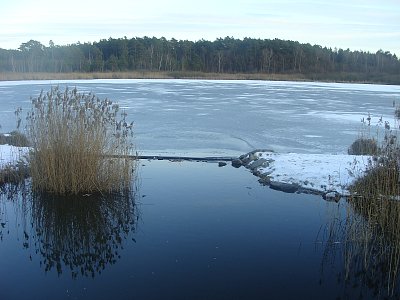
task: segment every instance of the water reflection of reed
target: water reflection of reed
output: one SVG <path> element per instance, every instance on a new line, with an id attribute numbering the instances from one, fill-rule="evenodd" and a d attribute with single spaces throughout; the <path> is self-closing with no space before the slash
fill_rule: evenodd
<path id="1" fill-rule="evenodd" d="M 32 194 L 30 189 L 25 187 L 16 190 L 11 187 L 6 193 L 2 193 L 2 198 L 6 197 L 8 201 L 14 197 L 14 209 L 18 210 L 16 217 L 18 224 L 22 224 L 24 229 L 23 236 L 23 247 L 30 252 L 31 256 L 39 257 L 41 267 L 47 272 L 55 270 L 59 275 L 65 272 L 71 272 L 73 278 L 80 276 L 94 276 L 102 272 L 107 266 L 116 263 L 124 246 L 124 241 L 131 237 L 135 230 L 138 216 L 135 204 L 135 193 L 119 194 L 54 197 L 43 194 Z"/>
<path id="2" fill-rule="evenodd" d="M 400 202 L 385 198 L 368 199 L 360 197 L 355 197 L 348 200 L 347 209 L 345 216 L 336 215 L 328 225 L 325 237 L 325 263 L 340 251 L 340 255 L 344 264 L 343 273 L 337 277 L 343 279 L 346 287 L 360 290 L 360 295 L 370 293 L 373 297 L 382 298 L 392 297 L 399 298 L 400 294 L 399 282 L 400 244 Z"/>
<path id="3" fill-rule="evenodd" d="M 123 247 L 122 243 L 135 228 L 136 219 L 133 200 L 131 196 L 123 196 L 117 195 L 111 196 L 93 195 L 89 196 L 54 198 L 42 195 L 35 195 L 32 200 L 32 224 L 36 231 L 36 241 L 37 249 L 43 257 L 42 263 L 46 271 L 55 268 L 60 275 L 63 271 L 63 266 L 71 270 L 73 277 L 78 275 L 91 276 L 101 272 L 108 264 L 114 264 L 120 256 L 120 251 Z"/>

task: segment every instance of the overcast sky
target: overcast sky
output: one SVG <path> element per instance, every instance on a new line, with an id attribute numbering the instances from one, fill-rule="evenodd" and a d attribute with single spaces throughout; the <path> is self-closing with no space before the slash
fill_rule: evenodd
<path id="1" fill-rule="evenodd" d="M 190 40 L 194 41 L 204 39 L 212 41 L 220 37 L 272 39 L 276 38 L 337 48 L 375 52 L 380 49 L 394 53 L 400 58 L 400 0 L 224 0 L 114 0 L 108 1 L 94 0 L 0 0 L 0 48 L 9 49 L 16 49 L 24 42 L 34 39 L 48 46 L 51 39 L 58 45 L 99 41 L 100 39 L 150 36 Z"/>

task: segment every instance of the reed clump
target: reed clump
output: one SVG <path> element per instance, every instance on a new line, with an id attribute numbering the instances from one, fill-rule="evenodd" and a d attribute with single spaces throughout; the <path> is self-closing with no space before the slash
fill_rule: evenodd
<path id="1" fill-rule="evenodd" d="M 346 289 L 350 287 L 350 292 L 354 292 L 354 287 L 358 290 L 357 294 L 363 294 L 365 298 L 384 299 L 391 298 L 396 299 L 400 298 L 399 276 L 400 256 L 400 202 L 385 198 L 376 198 L 356 197 L 352 196 L 347 203 L 342 203 L 346 208 L 346 214 L 338 208 L 324 229 L 322 242 L 325 246 L 323 265 L 330 263 L 330 260 L 340 258 L 345 268 L 339 270 L 338 278 L 344 282 Z"/>
<path id="2" fill-rule="evenodd" d="M 370 199 L 384 197 L 396 197 L 400 195 L 400 179 L 399 175 L 400 169 L 400 148 L 398 136 L 399 132 L 397 128 L 391 128 L 389 121 L 383 121 L 381 116 L 378 121 L 373 131 L 371 121 L 371 116 L 369 115 L 366 122 L 362 120 L 364 127 L 364 131 L 361 137 L 356 140 L 349 148 L 349 154 L 362 155 L 371 155 L 372 159 L 369 162 L 369 166 L 365 176 L 360 178 L 350 187 L 350 191 L 355 195 L 366 197 Z M 395 110 L 395 127 L 397 127 L 397 113 Z M 375 137 L 371 137 L 373 133 L 370 132 L 375 132 Z"/>
<path id="3" fill-rule="evenodd" d="M 48 93 L 43 92 L 36 98 L 31 99 L 33 107 L 27 116 L 27 130 L 31 144 L 32 150 L 30 154 L 30 169 L 33 189 L 40 192 L 48 192 L 61 195 L 68 194 L 123 192 L 130 189 L 131 181 L 135 167 L 135 162 L 132 158 L 134 147 L 132 142 L 133 132 L 133 122 L 128 124 L 126 120 L 126 113 L 119 111 L 119 106 L 108 99 L 101 100 L 92 93 L 86 94 L 79 93 L 76 89 L 66 89 L 62 91 L 57 87 L 53 87 Z"/>
<path id="4" fill-rule="evenodd" d="M 367 154 L 373 156 L 369 161 L 369 167 L 365 175 L 357 180 L 350 188 L 351 195 L 348 199 L 349 212 L 344 223 L 339 226 L 342 231 L 338 238 L 343 246 L 345 262 L 347 269 L 346 279 L 353 271 L 356 281 L 360 282 L 360 279 L 378 295 L 382 295 L 382 287 L 388 297 L 399 293 L 400 241 L 400 149 L 398 138 L 399 133 L 397 124 L 398 114 L 398 108 L 394 113 L 394 126 L 380 117 L 375 127 L 371 125 L 371 116 L 362 121 L 365 126 L 361 142 L 354 147 L 359 148 L 361 156 Z M 365 152 L 367 148 L 374 151 Z"/>
<path id="5" fill-rule="evenodd" d="M 378 146 L 376 140 L 372 138 L 365 138 L 361 137 L 354 141 L 351 145 L 348 150 L 348 154 L 351 155 L 377 155 L 378 153 Z"/>
<path id="6" fill-rule="evenodd" d="M 0 165 L 0 188 L 7 183 L 18 184 L 22 182 L 29 177 L 29 168 L 27 163 L 26 154 L 21 154 L 27 152 L 20 150 L 17 156 L 13 162 Z M 26 135 L 19 131 L 13 131 L 7 134 L 0 134 L 0 145 L 7 145 L 19 147 L 29 147 L 30 143 Z"/>
<path id="7" fill-rule="evenodd" d="M 22 182 L 27 178 L 28 178 L 30 174 L 29 169 L 24 159 L 20 159 L 14 164 L 8 164 L 4 166 L 0 169 L 0 187 L 8 183 L 17 184 L 21 183 Z"/>
<path id="8" fill-rule="evenodd" d="M 30 143 L 26 135 L 20 132 L 15 130 L 16 131 L 13 131 L 8 134 L 0 134 L 0 145 L 5 144 L 11 145 L 19 147 L 26 147 L 30 146 Z"/>

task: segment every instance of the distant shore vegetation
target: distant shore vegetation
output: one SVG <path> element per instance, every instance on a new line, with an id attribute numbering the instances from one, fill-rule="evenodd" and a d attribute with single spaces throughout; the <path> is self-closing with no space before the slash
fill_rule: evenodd
<path id="1" fill-rule="evenodd" d="M 379 50 L 375 53 L 346 50 L 277 39 L 236 39 L 232 37 L 220 38 L 213 41 L 200 40 L 194 41 L 147 37 L 129 39 L 125 37 L 104 39 L 91 43 L 77 43 L 69 45 L 55 45 L 52 41 L 46 46 L 35 40 L 28 41 L 15 50 L 0 49 L 0 80 L 65 79 L 124 78 L 174 78 L 288 80 L 379 83 L 388 84 L 400 84 L 400 59 L 388 51 Z"/>

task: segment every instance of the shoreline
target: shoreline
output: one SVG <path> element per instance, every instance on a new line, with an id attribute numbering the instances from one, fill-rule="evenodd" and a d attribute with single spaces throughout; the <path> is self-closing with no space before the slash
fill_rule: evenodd
<path id="1" fill-rule="evenodd" d="M 258 179 L 259 183 L 272 189 L 288 193 L 300 193 L 320 195 L 323 199 L 338 201 L 341 197 L 351 196 L 347 188 L 358 178 L 363 177 L 369 166 L 369 156 L 318 154 L 277 153 L 267 149 L 257 149 L 237 157 L 219 156 L 210 157 L 190 156 L 173 156 L 133 155 L 128 157 L 132 159 L 157 161 L 164 160 L 172 162 L 196 162 L 217 163 L 219 168 L 229 165 L 234 168 L 244 167 Z M 29 177 L 29 164 L 27 158 L 29 147 L 19 147 L 3 143 L 0 147 L 1 158 L 0 163 L 0 184 L 19 181 Z"/>
<path id="2" fill-rule="evenodd" d="M 350 80 L 345 78 L 353 74 L 348 73 L 322 74 L 300 74 L 256 73 L 213 73 L 197 72 L 175 71 L 168 72 L 164 71 L 128 71 L 124 72 L 120 71 L 118 72 L 87 72 L 57 73 L 35 72 L 30 73 L 10 72 L 0 72 L 0 81 L 46 80 L 82 80 L 105 79 L 182 79 L 205 80 L 250 80 L 273 81 L 287 81 L 310 82 L 339 83 L 377 84 L 390 85 L 397 85 L 398 83 L 394 82 L 390 82 L 383 80 Z"/>

